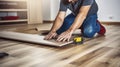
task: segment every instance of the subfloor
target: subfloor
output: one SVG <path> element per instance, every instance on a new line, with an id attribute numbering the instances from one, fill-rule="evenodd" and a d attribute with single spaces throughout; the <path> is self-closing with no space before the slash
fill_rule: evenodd
<path id="1" fill-rule="evenodd" d="M 120 67 L 120 26 L 118 25 L 103 25 L 107 28 L 107 32 L 105 36 L 102 36 L 97 38 L 91 39 L 88 41 L 84 42 L 84 44 L 80 45 L 75 45 L 75 44 L 71 46 L 68 45 L 60 48 L 58 47 L 45 46 L 40 44 L 36 44 L 24 42 L 16 41 L 12 40 L 8 40 L 0 38 L 0 52 L 6 52 L 10 54 L 9 56 L 4 58 L 0 59 L 0 67 Z M 20 32 L 33 34 L 37 34 L 42 30 L 49 30 L 52 24 L 50 23 L 47 23 L 43 24 L 30 25 L 24 24 L 16 24 L 4 25 L 0 25 L 0 31 L 2 30 L 6 30 Z M 38 27 L 39 29 L 39 31 L 36 31 L 35 28 Z"/>

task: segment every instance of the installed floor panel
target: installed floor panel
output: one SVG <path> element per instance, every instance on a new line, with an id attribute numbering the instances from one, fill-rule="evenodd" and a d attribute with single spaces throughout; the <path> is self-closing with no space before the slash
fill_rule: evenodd
<path id="1" fill-rule="evenodd" d="M 0 52 L 6 52 L 10 54 L 9 56 L 4 58 L 0 59 L 0 67 L 120 67 L 120 31 L 119 32 L 120 26 L 109 25 L 105 25 L 105 26 L 107 29 L 107 31 L 106 36 L 99 37 L 91 39 L 85 42 L 81 45 L 77 45 L 73 44 L 74 45 L 69 45 L 62 47 L 61 48 L 57 47 L 44 46 L 44 45 L 28 43 L 24 42 L 16 41 L 12 40 L 0 39 Z M 38 32 L 33 29 L 33 28 L 37 27 L 41 27 L 41 29 L 48 28 L 46 29 L 50 29 L 51 24 L 30 25 L 20 24 L 18 25 L 16 24 L 12 25 L 2 25 L 0 26 L 0 30 L 14 31 L 26 33 L 35 34 L 40 33 L 40 31 Z M 46 26 L 48 27 L 43 27 Z"/>

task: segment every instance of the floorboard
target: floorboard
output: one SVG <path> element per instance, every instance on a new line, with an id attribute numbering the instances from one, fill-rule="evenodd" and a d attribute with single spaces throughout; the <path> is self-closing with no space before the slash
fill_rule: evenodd
<path id="1" fill-rule="evenodd" d="M 4 39 L 0 38 L 0 52 L 6 52 L 10 54 L 9 56 L 4 58 L 0 59 L 0 67 L 120 67 L 120 30 L 120 26 L 118 25 L 103 25 L 106 27 L 107 31 L 105 36 L 96 37 L 91 39 L 89 39 L 81 45 L 77 45 L 73 44 L 62 47 L 61 48 L 48 46 L 43 45 L 24 42 L 17 41 L 13 40 Z M 12 31 L 25 33 L 34 34 L 38 34 L 44 30 L 49 30 L 52 24 L 53 23 L 46 23 L 44 24 L 36 24 L 32 25 L 22 24 L 16 24 L 4 25 L 0 25 L 0 31 L 4 31 L 2 30 L 8 31 Z M 37 28 L 38 28 L 38 30 L 34 29 Z"/>

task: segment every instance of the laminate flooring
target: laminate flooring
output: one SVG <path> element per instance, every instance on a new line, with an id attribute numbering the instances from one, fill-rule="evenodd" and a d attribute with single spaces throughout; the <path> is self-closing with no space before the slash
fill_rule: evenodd
<path id="1" fill-rule="evenodd" d="M 120 67 L 120 26 L 118 25 L 103 25 L 106 27 L 107 31 L 105 36 L 97 37 L 89 40 L 80 45 L 76 45 L 74 44 L 65 46 L 60 48 L 58 47 L 54 47 L 37 44 L 31 43 L 23 42 L 12 40 L 4 39 L 0 38 L 0 52 L 6 52 L 10 54 L 8 57 L 2 58 L 0 60 L 0 67 Z M 4 25 L 0 25 L 0 31 L 4 30 L 20 32 L 25 33 L 34 34 L 38 34 L 43 31 L 45 30 L 49 30 L 52 24 L 53 23 L 46 23 L 42 24 L 36 24 L 32 25 L 22 24 L 16 24 Z M 36 29 L 34 28 L 39 27 L 39 31 L 34 30 Z"/>

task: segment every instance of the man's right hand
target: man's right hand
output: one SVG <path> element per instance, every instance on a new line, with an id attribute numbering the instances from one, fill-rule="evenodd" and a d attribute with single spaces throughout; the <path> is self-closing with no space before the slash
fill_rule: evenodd
<path id="1" fill-rule="evenodd" d="M 49 40 L 56 37 L 57 35 L 57 33 L 52 31 L 47 34 L 49 35 L 46 35 L 44 39 L 47 40 Z"/>

